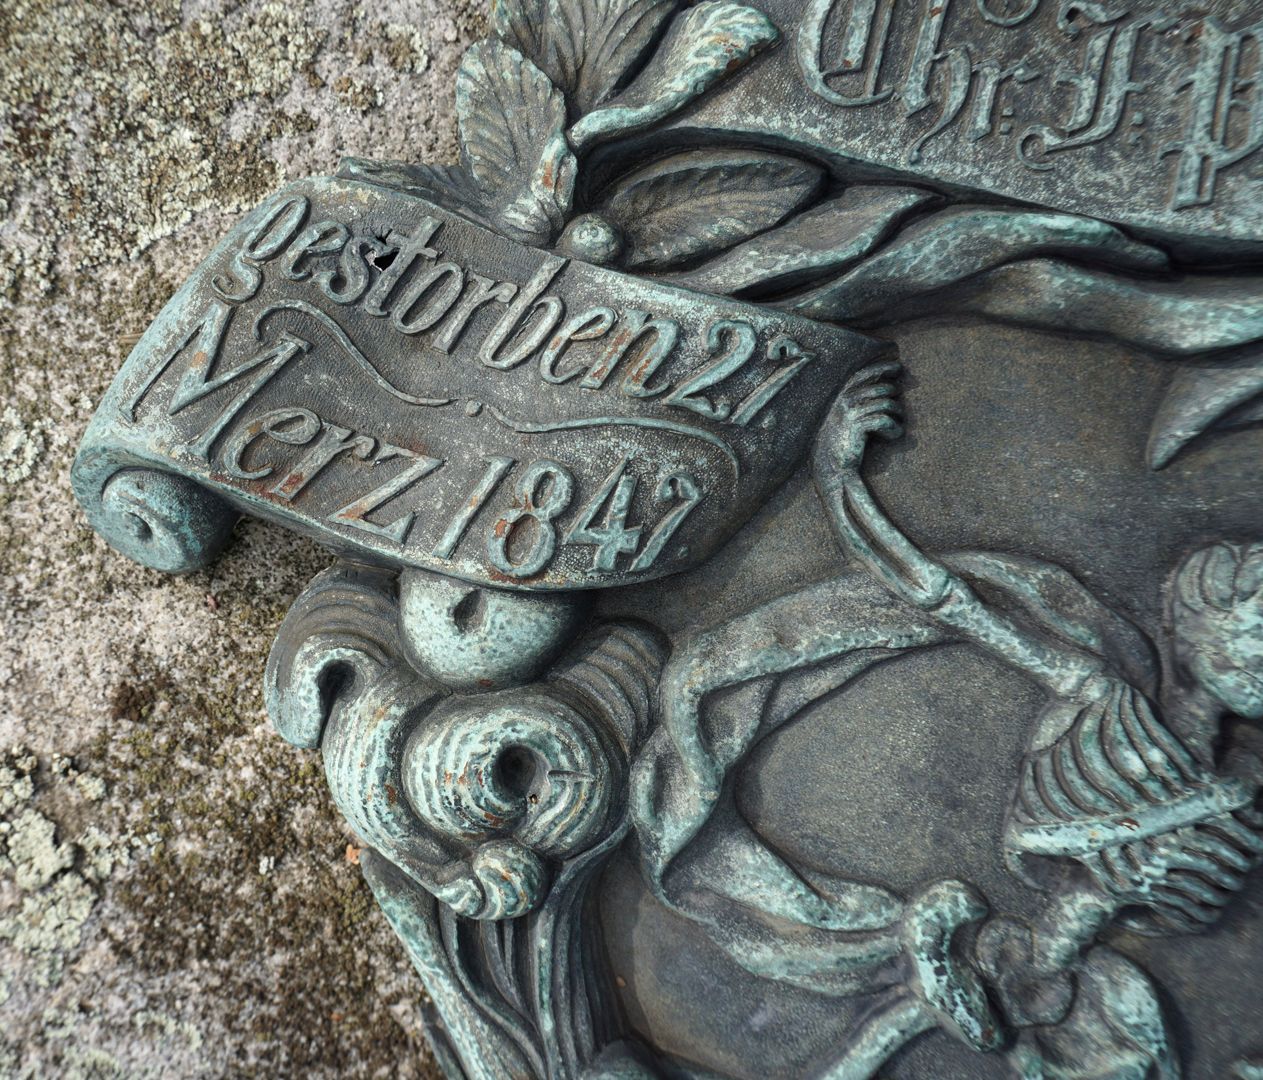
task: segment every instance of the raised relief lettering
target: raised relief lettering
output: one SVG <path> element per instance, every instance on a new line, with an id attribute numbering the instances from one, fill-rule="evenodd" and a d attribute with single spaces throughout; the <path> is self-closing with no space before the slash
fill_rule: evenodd
<path id="1" fill-rule="evenodd" d="M 319 439 L 285 476 L 280 479 L 270 490 L 270 494 L 285 501 L 291 501 L 341 454 L 348 454 L 361 460 L 367 460 L 373 455 L 377 441 L 369 436 L 354 433 L 350 429 L 326 422 Z"/>
<path id="2" fill-rule="evenodd" d="M 476 312 L 488 303 L 497 302 L 508 305 L 518 292 L 516 284 L 501 282 L 470 271 L 466 287 L 460 297 L 459 302 L 441 330 L 431 341 L 430 346 L 448 355 L 455 346 Z"/>
<path id="3" fill-rule="evenodd" d="M 838 3 L 834 0 L 812 0 L 803 20 L 797 40 L 797 54 L 800 67 L 810 88 L 823 99 L 840 106 L 864 106 L 882 102 L 893 96 L 893 87 L 879 88 L 890 28 L 896 0 L 853 0 L 849 3 Z M 833 16 L 845 12 L 845 25 L 836 54 L 826 67 L 823 55 L 825 31 Z M 854 93 L 844 93 L 826 80 L 835 78 L 839 87 L 854 88 Z"/>
<path id="4" fill-rule="evenodd" d="M 296 182 L 241 223 L 142 337 L 85 437 L 73 480 L 92 522 L 117 548 L 159 569 L 204 569 L 246 512 L 322 540 L 338 554 L 287 617 L 267 666 L 267 705 L 284 737 L 319 753 L 371 887 L 442 1013 L 434 1049 L 452 1074 L 549 1078 L 808 1074 L 856 1080 L 969 1071 L 1063 1080 L 1145 1080 L 1226 1069 L 1256 1080 L 1251 1029 L 1205 1058 L 1198 1030 L 1254 1003 L 1248 962 L 1221 978 L 1184 942 L 1167 955 L 1131 936 L 1195 932 L 1220 920 L 1263 860 L 1263 543 L 1251 542 L 1250 466 L 1263 391 L 1257 292 L 1240 249 L 1197 223 L 1229 215 L 1214 199 L 1255 183 L 1262 27 L 1182 13 L 1154 0 L 805 0 L 801 3 L 497 3 L 490 34 L 457 73 L 463 163 L 455 168 L 350 161 L 333 177 Z M 781 1020 L 807 1019 L 811 1051 L 745 1023 L 773 994 Z M 704 1039 L 657 1038 L 633 1017 L 674 1010 Z M 1146 172 L 1143 197 L 1212 212 L 1129 217 L 1135 174 Z M 1234 915 L 1223 943 L 1251 961 L 1259 939 Z M 714 103 L 691 104 L 751 59 L 758 65 Z M 786 82 L 796 30 L 798 63 L 820 103 Z M 910 419 L 900 400 L 898 345 L 914 377 Z M 1214 1010 L 1181 977 L 1211 971 Z M 681 998 L 709 980 L 732 1000 Z M 884 473 L 876 483 L 866 455 L 879 439 Z M 1102 338 L 1115 362 L 1084 364 Z"/>
<path id="5" fill-rule="evenodd" d="M 932 75 L 938 63 L 944 60 L 948 61 L 953 82 L 959 82 L 958 73 L 961 67 L 968 65 L 968 50 L 960 46 L 943 53 L 940 48 L 944 24 L 950 10 L 951 0 L 922 0 L 923 10 L 918 23 L 915 44 L 912 50 L 908 73 L 899 94 L 905 106 L 905 115 L 910 117 L 929 107 L 936 100 L 931 87 Z M 953 85 L 952 90 L 956 99 L 960 99 L 960 89 Z M 960 110 L 958 104 L 953 112 Z"/>
<path id="6" fill-rule="evenodd" d="M 569 506 L 574 490 L 573 475 L 556 461 L 542 460 L 533 463 L 523 474 L 515 488 L 513 505 L 490 529 L 487 539 L 488 556 L 494 567 L 508 576 L 520 579 L 534 576 L 545 568 L 555 552 L 557 541 L 554 519 Z M 511 543 L 517 535 L 530 530 L 530 543 L 516 560 L 510 556 Z"/>
<path id="7" fill-rule="evenodd" d="M 588 389 L 601 389 L 613 371 L 626 356 L 631 355 L 637 358 L 624 379 L 623 392 L 629 396 L 642 398 L 653 397 L 665 392 L 667 386 L 651 389 L 646 385 L 675 348 L 680 328 L 677 321 L 667 318 L 651 318 L 648 312 L 630 308 L 621 314 L 617 327 L 607 347 L 596 362 L 579 381 L 579 386 Z"/>
<path id="8" fill-rule="evenodd" d="M 237 394 L 221 409 L 189 447 L 194 454 L 207 461 L 213 443 L 256 393 L 289 362 L 311 348 L 310 342 L 282 332 L 275 344 L 264 347 L 253 356 L 234 367 L 213 377 L 208 377 L 213 359 L 199 351 L 179 382 L 168 409 L 168 414 L 174 416 L 185 408 L 245 376 L 253 374 L 241 387 Z"/>
<path id="9" fill-rule="evenodd" d="M 580 365 L 563 372 L 557 371 L 557 365 L 571 343 L 599 339 L 608 333 L 618 317 L 613 308 L 601 306 L 590 309 L 568 319 L 553 337 L 541 355 L 539 366 L 541 378 L 550 384 L 562 384 L 578 376 L 584 370 Z"/>
<path id="10" fill-rule="evenodd" d="M 965 146 L 1000 141 L 1008 158 L 1039 174 L 1053 170 L 1059 157 L 1089 160 L 1072 153 L 1110 142 L 1126 153 L 1124 168 L 1174 157 L 1169 190 L 1156 190 L 1153 203 L 1175 211 L 1213 204 L 1218 176 L 1263 150 L 1263 22 L 1235 28 L 1202 12 L 1089 1 L 1062 0 L 1054 7 L 1034 0 L 812 0 L 799 24 L 795 51 L 800 71 L 812 93 L 833 105 L 875 111 L 873 129 L 891 133 L 909 164 L 920 162 L 930 141 L 944 139 L 941 159 L 968 159 Z M 1155 83 L 1140 74 L 1155 63 L 1165 76 Z M 1153 168 L 1143 182 L 1161 174 Z"/>
<path id="11" fill-rule="evenodd" d="M 1170 25 L 1171 20 L 1162 16 L 1135 21 L 1120 27 L 1113 26 L 1098 30 L 1089 38 L 1084 66 L 1078 69 L 1059 68 L 1055 77 L 1056 84 L 1072 87 L 1074 94 L 1074 105 L 1062 133 L 1045 124 L 1032 125 L 1023 132 L 1019 142 L 1019 155 L 1024 164 L 1035 169 L 1048 169 L 1053 166 L 1039 157 L 1096 143 L 1113 134 L 1119 126 L 1128 97 L 1146 90 L 1146 84 L 1132 77 L 1139 36 L 1149 26 L 1160 31 Z"/>
<path id="12" fill-rule="evenodd" d="M 731 404 L 722 400 L 714 402 L 702 395 L 702 391 L 712 388 L 744 366 L 753 356 L 758 340 L 754 328 L 744 321 L 722 320 L 713 323 L 708 332 L 708 350 L 715 359 L 678 387 L 665 399 L 665 403 L 690 410 L 709 419 L 725 420 L 731 412 Z"/>
<path id="13" fill-rule="evenodd" d="M 559 582 L 661 570 L 664 547 L 702 497 L 685 453 L 713 459 L 737 496 L 747 475 L 758 476 L 765 435 L 794 433 L 769 407 L 815 355 L 778 329 L 788 315 L 760 313 L 738 302 L 649 290 L 641 307 L 599 302 L 601 292 L 564 288 L 565 257 L 531 254 L 535 268 L 515 281 L 500 280 L 456 225 L 434 212 L 364 218 L 304 199 L 283 201 L 246 230 L 237 251 L 257 280 L 256 301 L 244 309 L 212 292 L 151 346 L 117 405 L 125 424 L 160 418 L 179 420 L 181 458 L 206 461 L 208 484 L 249 492 L 252 505 L 285 508 L 315 532 L 336 528 L 341 543 L 352 530 L 370 552 L 405 543 L 419 564 L 454 562 L 461 572 L 528 581 L 555 564 Z M 434 485 L 423 529 L 416 509 L 388 515 L 382 509 L 451 461 L 461 466 L 460 481 Z M 384 434 L 357 429 L 341 405 L 378 394 Z M 617 452 L 567 457 L 566 441 L 576 431 L 599 433 Z M 302 357 L 301 374 L 272 381 Z M 762 420 L 755 441 L 740 432 Z M 399 222 L 383 239 L 380 221 Z M 730 305 L 749 317 L 724 317 Z M 442 416 L 434 427 L 421 410 Z"/>
<path id="14" fill-rule="evenodd" d="M 391 321 L 396 330 L 407 335 L 417 334 L 431 328 L 444 318 L 456 302 L 464 285 L 464 270 L 458 265 L 448 260 L 437 264 L 414 278 L 400 295 L 392 310 Z M 412 310 L 420 304 L 420 311 Z"/>
<path id="15" fill-rule="evenodd" d="M 388 245 L 372 237 L 356 237 L 343 248 L 337 269 L 324 270 L 314 275 L 314 280 L 326 297 L 340 304 L 352 304 L 360 300 L 370 283 L 369 268 L 370 260 L 375 261 L 390 250 Z"/>
<path id="16" fill-rule="evenodd" d="M 1040 0 L 974 0 L 977 10 L 984 20 L 994 25 L 1009 28 L 1020 25 L 1031 17 L 1039 8 Z"/>
<path id="17" fill-rule="evenodd" d="M 502 370 L 511 369 L 526 360 L 550 335 L 564 313 L 563 303 L 554 296 L 543 295 L 565 266 L 568 260 L 554 256 L 547 256 L 488 334 L 479 352 L 479 358 L 486 366 Z M 501 355 L 507 343 L 510 347 Z"/>
<path id="18" fill-rule="evenodd" d="M 504 457 L 487 458 L 487 467 L 467 499 L 450 521 L 433 551 L 434 555 L 440 558 L 450 558 L 472 523 L 474 519 L 515 463 L 514 458 Z"/>
<path id="19" fill-rule="evenodd" d="M 264 437 L 285 446 L 308 446 L 307 452 L 268 491 L 268 496 L 291 503 L 337 461 L 366 463 L 374 477 L 382 470 L 393 475 L 325 516 L 326 521 L 349 526 L 396 543 L 404 543 L 418 515 L 414 509 L 384 525 L 369 519 L 369 515 L 401 495 L 444 464 L 444 460 L 422 454 L 324 420 L 306 407 L 284 407 L 270 410 L 244 423 L 225 441 L 220 464 L 223 474 L 240 481 L 257 481 L 273 476 L 278 464 L 271 462 L 248 463 L 246 459 Z M 351 481 L 359 488 L 361 468 L 333 479 L 327 490 L 335 490 Z M 462 525 L 454 522 L 448 531 L 455 533 L 453 548 L 478 506 L 469 507 Z M 385 464 L 402 459 L 411 463 L 399 470 L 381 469 Z M 496 459 L 499 479 L 512 463 L 511 459 Z M 495 482 L 481 485 L 478 492 L 492 490 Z"/>
<path id="20" fill-rule="evenodd" d="M 140 402 L 150 391 L 159 378 L 168 370 L 175 358 L 192 344 L 194 348 L 193 363 L 201 365 L 204 371 L 217 358 L 234 309 L 225 303 L 212 299 L 198 320 L 176 338 L 175 342 L 162 356 L 158 364 L 154 365 L 145 379 L 120 405 L 120 414 L 123 420 L 130 423 L 136 421 L 136 411 Z"/>
<path id="21" fill-rule="evenodd" d="M 702 500 L 703 493 L 695 478 L 685 473 L 676 473 L 663 478 L 655 492 L 655 500 L 661 504 L 676 503 L 649 536 L 642 550 L 636 557 L 629 568 L 633 572 L 645 571 L 652 567 L 671 539 L 684 523 L 688 516 Z"/>
<path id="22" fill-rule="evenodd" d="M 231 267 L 233 277 L 217 274 L 212 276 L 211 284 L 216 293 L 229 302 L 238 303 L 251 299 L 257 292 L 262 282 L 262 274 L 257 264 L 272 259 L 289 244 L 308 212 L 308 200 L 301 196 L 295 196 L 280 201 L 264 215 L 258 226 L 250 232 L 240 249 L 233 255 Z"/>
<path id="23" fill-rule="evenodd" d="M 730 418 L 731 423 L 738 426 L 746 426 L 774 399 L 815 356 L 786 335 L 779 335 L 768 344 L 767 357 L 774 362 L 784 362 L 783 366 L 774 370 L 737 405 Z"/>
<path id="24" fill-rule="evenodd" d="M 293 241 L 278 264 L 282 275 L 290 280 L 297 281 L 305 280 L 312 272 L 308 269 L 300 269 L 300 265 L 306 258 L 341 252 L 350 235 L 346 225 L 339 221 L 325 220 L 310 226 Z"/>
<path id="25" fill-rule="evenodd" d="M 1023 62 L 1005 67 L 990 59 L 974 66 L 973 70 L 976 77 L 976 87 L 968 125 L 968 139 L 975 142 L 991 135 L 997 130 L 997 115 L 999 111 L 999 98 L 1006 83 L 1012 82 L 1020 84 L 1030 82 L 1040 76 Z"/>
<path id="26" fill-rule="evenodd" d="M 1238 32 L 1230 32 L 1215 18 L 1205 18 L 1200 25 L 1198 61 L 1193 71 L 1180 85 L 1188 100 L 1188 124 L 1185 136 L 1164 152 L 1177 155 L 1177 168 L 1170 205 L 1173 210 L 1212 203 L 1219 172 L 1247 158 L 1263 147 L 1263 21 Z"/>
<path id="27" fill-rule="evenodd" d="M 411 463 L 396 475 L 367 494 L 348 503 L 329 515 L 330 521 L 359 529 L 398 543 L 404 542 L 417 516 L 416 510 L 410 511 L 386 524 L 379 524 L 368 520 L 367 515 L 404 493 L 419 481 L 439 468 L 444 461 L 384 442 L 372 463 L 374 467 L 399 458 L 408 459 Z"/>
<path id="28" fill-rule="evenodd" d="M 593 570 L 613 570 L 619 554 L 635 552 L 642 531 L 639 526 L 628 528 L 627 517 L 637 486 L 636 476 L 626 473 L 631 457 L 626 455 L 616 467 L 583 509 L 566 535 L 566 543 L 593 545 L 596 549 L 593 558 Z"/>
<path id="29" fill-rule="evenodd" d="M 365 298 L 364 311 L 373 316 L 385 316 L 389 313 L 384 306 L 403 277 L 418 257 L 433 259 L 438 258 L 438 251 L 427 246 L 442 225 L 439 219 L 427 216 L 421 219 L 410 237 L 391 233 L 387 240 L 394 245 L 395 254 Z"/>
<path id="30" fill-rule="evenodd" d="M 308 444 L 321 430 L 322 422 L 316 414 L 305 408 L 282 408 L 270 411 L 244 425 L 225 442 L 222 461 L 223 470 L 232 478 L 244 480 L 256 480 L 265 478 L 273 472 L 275 466 L 266 463 L 255 469 L 245 468 L 242 457 L 257 441 L 266 436 L 284 445 L 301 446 Z"/>

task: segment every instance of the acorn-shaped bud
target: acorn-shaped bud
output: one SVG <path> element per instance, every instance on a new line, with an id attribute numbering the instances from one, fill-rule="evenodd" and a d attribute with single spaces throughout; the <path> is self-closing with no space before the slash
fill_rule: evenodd
<path id="1" fill-rule="evenodd" d="M 624 250 L 624 239 L 619 229 L 599 214 L 589 213 L 577 217 L 566 226 L 557 244 L 557 249 L 560 254 L 597 265 L 611 265 L 619 262 Z"/>

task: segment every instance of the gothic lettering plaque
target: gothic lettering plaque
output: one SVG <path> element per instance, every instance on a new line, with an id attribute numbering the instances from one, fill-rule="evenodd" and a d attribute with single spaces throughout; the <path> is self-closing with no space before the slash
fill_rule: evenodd
<path id="1" fill-rule="evenodd" d="M 336 560 L 291 607 L 263 673 L 267 709 L 284 739 L 321 753 L 333 800 L 362 841 L 365 877 L 421 977 L 430 1043 L 445 1074 L 464 1079 L 1165 1080 L 1263 1077 L 1263 879 L 1263 508 L 1263 12 L 1233 0 L 1188 7 L 1061 0 L 705 0 L 495 0 L 488 39 L 467 52 L 455 84 L 463 157 L 456 167 L 346 159 L 334 175 L 292 183 L 245 216 L 170 302 L 127 359 L 85 436 L 72 478 L 91 523 L 124 554 L 173 573 L 205 567 L 247 513 L 318 538 Z"/>

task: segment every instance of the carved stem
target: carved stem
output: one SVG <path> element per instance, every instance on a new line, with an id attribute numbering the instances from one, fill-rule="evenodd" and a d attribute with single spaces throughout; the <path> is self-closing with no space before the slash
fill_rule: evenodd
<path id="1" fill-rule="evenodd" d="M 868 1018 L 851 1040 L 843 1056 L 820 1076 L 818 1080 L 869 1080 L 884 1063 L 911 1040 L 939 1026 L 938 1018 L 927 1005 L 910 997 L 901 996 L 894 999 Z"/>

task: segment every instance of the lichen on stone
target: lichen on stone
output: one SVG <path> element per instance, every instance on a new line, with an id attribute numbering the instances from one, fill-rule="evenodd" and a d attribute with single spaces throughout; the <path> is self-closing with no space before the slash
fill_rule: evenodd
<path id="1" fill-rule="evenodd" d="M 0 874 L 14 886 L 0 896 L 0 939 L 10 942 L 14 955 L 21 960 L 26 979 L 41 987 L 55 986 L 70 955 L 80 946 L 83 929 L 98 898 L 87 877 L 72 869 L 82 854 L 88 866 L 99 868 L 104 858 L 111 867 L 117 858 L 115 840 L 93 825 L 82 838 L 85 846 L 65 840 L 58 822 L 36 806 L 38 761 L 28 750 L 17 748 L 0 757 Z M 53 774 L 76 779 L 82 776 L 65 758 L 52 770 Z M 10 972 L 0 990 L 0 1002 L 11 996 L 15 977 Z"/>
<path id="2" fill-rule="evenodd" d="M 96 901 L 96 894 L 80 876 L 72 872 L 62 875 L 45 889 L 25 896 L 19 909 L 0 919 L 0 938 L 9 940 L 16 951 L 30 963 L 31 978 L 37 986 L 50 987 L 59 980 L 68 955 L 80 945 L 84 926 Z"/>
<path id="3" fill-rule="evenodd" d="M 280 94 L 314 60 L 326 35 L 306 22 L 299 6 L 274 2 L 251 6 L 227 19 L 202 18 L 183 24 L 178 5 L 156 4 L 143 16 L 114 5 L 48 0 L 17 0 L 0 10 L 0 37 L 10 61 L 0 67 L 0 98 L 10 105 L 10 121 L 0 142 L 0 191 L 11 191 L 16 180 L 37 178 L 23 197 L 9 200 L 7 262 L 0 284 L 14 285 L 24 273 L 51 287 L 49 256 L 55 254 L 59 270 L 83 270 L 110 260 L 134 256 L 156 239 L 171 233 L 204 209 L 243 208 L 277 183 L 280 174 L 274 163 L 259 160 L 228 131 L 233 104 L 249 97 Z"/>
<path id="4" fill-rule="evenodd" d="M 30 476 L 47 447 L 44 431 L 44 425 L 37 421 L 27 426 L 14 408 L 10 404 L 0 411 L 0 482 L 7 484 L 17 483 Z"/>
<path id="5" fill-rule="evenodd" d="M 60 871 L 70 868 L 74 860 L 73 849 L 68 845 L 56 842 L 56 824 L 35 810 L 27 807 L 14 820 L 6 823 L 5 843 L 8 861 L 13 868 L 14 880 L 20 890 L 33 891 L 48 885 Z"/>
<path id="6" fill-rule="evenodd" d="M 0 355 L 0 633 L 0 746 L 27 747 L 18 757 L 0 752 L 0 819 L 9 824 L 31 811 L 22 832 L 58 867 L 44 886 L 22 889 L 0 834 L 0 1076 L 435 1077 L 418 1029 L 421 988 L 346 850 L 358 845 L 330 804 L 318 757 L 285 746 L 268 727 L 260 691 L 266 650 L 290 602 L 331 557 L 310 543 L 259 523 L 243 523 L 228 551 L 211 570 L 177 579 L 150 572 L 114 554 L 88 528 L 68 489 L 69 464 L 87 419 L 138 336 L 238 215 L 290 178 L 332 172 L 342 155 L 443 162 L 457 154 L 451 88 L 461 53 L 485 28 L 485 0 L 309 0 L 10 0 L 0 4 Z"/>
<path id="7" fill-rule="evenodd" d="M 430 61 L 425 36 L 417 26 L 410 24 L 389 23 L 381 25 L 381 33 L 385 43 L 384 52 L 388 62 L 395 71 L 403 73 L 418 73 L 425 70 Z"/>

